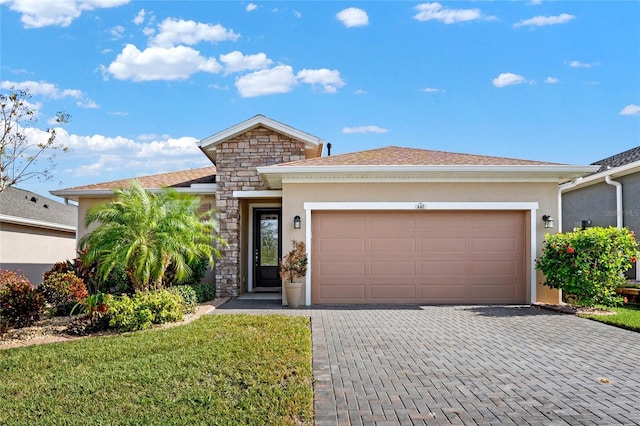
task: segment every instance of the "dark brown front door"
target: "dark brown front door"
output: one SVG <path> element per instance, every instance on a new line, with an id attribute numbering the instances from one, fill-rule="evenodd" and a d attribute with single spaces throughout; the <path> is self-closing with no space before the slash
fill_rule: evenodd
<path id="1" fill-rule="evenodd" d="M 280 219 L 280 209 L 269 209 L 255 208 L 254 215 L 254 287 L 281 287 L 281 280 L 279 276 L 279 260 L 281 256 Z"/>

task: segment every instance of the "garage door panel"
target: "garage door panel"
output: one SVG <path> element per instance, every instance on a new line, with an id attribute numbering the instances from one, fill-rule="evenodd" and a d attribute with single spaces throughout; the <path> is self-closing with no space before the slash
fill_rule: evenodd
<path id="1" fill-rule="evenodd" d="M 312 212 L 312 286 L 311 293 L 312 303 L 522 303 L 526 302 L 525 285 L 525 212 L 502 211 L 494 212 L 441 211 L 397 212 Z"/>
<path id="2" fill-rule="evenodd" d="M 421 247 L 421 251 L 425 253 L 459 252 L 461 253 L 465 252 L 467 243 L 465 237 L 435 237 L 433 238 L 424 238 L 420 239 Z"/>
<path id="3" fill-rule="evenodd" d="M 413 277 L 416 275 L 415 264 L 414 262 L 398 261 L 396 262 L 376 262 L 370 264 L 370 273 L 372 277 L 386 277 L 409 276 Z"/>
<path id="4" fill-rule="evenodd" d="M 469 248 L 471 251 L 492 253 L 499 252 L 505 252 L 512 253 L 517 250 L 517 246 L 518 242 L 515 238 L 509 237 L 498 238 L 494 237 L 486 237 L 482 238 L 469 238 Z"/>
<path id="5" fill-rule="evenodd" d="M 344 284 L 339 286 L 333 286 L 323 287 L 321 290 L 321 299 L 327 301 L 322 303 L 339 302 L 343 300 L 357 301 L 365 298 L 365 285 L 352 285 Z"/>
<path id="6" fill-rule="evenodd" d="M 329 261 L 320 263 L 320 267 L 322 276 L 330 277 L 334 278 L 339 277 L 362 277 L 365 273 L 366 262 L 331 262 Z"/>
<path id="7" fill-rule="evenodd" d="M 323 240 L 320 246 L 320 251 L 324 253 L 334 254 L 344 252 L 351 254 L 356 253 L 365 253 L 365 241 L 361 239 L 357 239 L 335 238 Z"/>
<path id="8" fill-rule="evenodd" d="M 401 237 L 398 238 L 389 237 L 385 238 L 370 238 L 370 251 L 373 253 L 382 253 L 386 255 L 390 253 L 396 254 L 405 253 L 415 253 L 416 249 L 416 242 L 415 238 Z"/>
<path id="9" fill-rule="evenodd" d="M 471 262 L 467 264 L 467 271 L 472 274 L 477 275 L 497 277 L 502 277 L 507 276 L 513 278 L 517 275 L 517 270 L 516 265 L 512 262 L 496 262 L 487 261 L 485 262 Z"/>
<path id="10" fill-rule="evenodd" d="M 420 265 L 421 276 L 426 277 L 448 276 L 457 275 L 464 275 L 465 267 L 465 262 L 443 259 L 441 261 L 431 262 L 421 262 Z"/>
<path id="11" fill-rule="evenodd" d="M 415 285 L 407 285 L 397 284 L 392 287 L 385 285 L 370 285 L 370 297 L 372 302 L 397 301 L 401 300 L 412 301 L 416 299 L 415 289 Z"/>

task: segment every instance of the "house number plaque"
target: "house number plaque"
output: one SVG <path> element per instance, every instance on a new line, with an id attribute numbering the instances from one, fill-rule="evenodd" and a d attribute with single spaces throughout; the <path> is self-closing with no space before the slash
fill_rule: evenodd
<path id="1" fill-rule="evenodd" d="M 417 208 L 415 209 L 425 209 L 425 207 L 424 203 L 420 202 L 418 203 L 417 203 L 415 207 Z"/>

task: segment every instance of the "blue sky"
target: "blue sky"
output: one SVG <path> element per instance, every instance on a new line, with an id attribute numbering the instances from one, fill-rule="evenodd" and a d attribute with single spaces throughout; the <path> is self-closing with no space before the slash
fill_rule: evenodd
<path id="1" fill-rule="evenodd" d="M 70 152 L 58 155 L 53 181 L 27 181 L 19 186 L 46 195 L 49 190 L 208 165 L 206 157 L 195 147 L 197 141 L 260 113 L 331 142 L 334 154 L 393 145 L 585 165 L 640 144 L 640 1 L 621 1 L 369 2 L 365 1 L 243 2 L 93 0 L 0 0 L 1 28 L 0 87 L 4 93 L 12 87 L 29 89 L 41 130 L 60 109 L 72 114 L 72 121 L 59 131 L 59 141 L 71 147 Z M 42 132 L 29 129 L 33 139 Z"/>

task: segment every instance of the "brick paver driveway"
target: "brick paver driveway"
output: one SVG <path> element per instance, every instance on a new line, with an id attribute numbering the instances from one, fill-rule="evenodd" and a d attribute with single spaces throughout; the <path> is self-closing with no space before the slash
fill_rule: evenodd
<path id="1" fill-rule="evenodd" d="M 640 334 L 564 314 L 527 307 L 469 306 L 339 306 L 293 310 L 282 309 L 270 302 L 234 300 L 215 312 L 220 313 L 244 312 L 307 315 L 312 317 L 315 416 L 317 425 L 478 424 L 593 425 L 640 424 Z"/>

